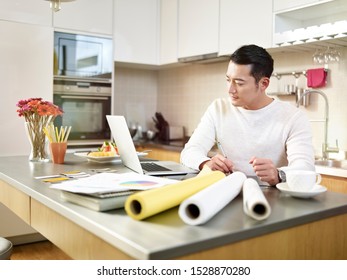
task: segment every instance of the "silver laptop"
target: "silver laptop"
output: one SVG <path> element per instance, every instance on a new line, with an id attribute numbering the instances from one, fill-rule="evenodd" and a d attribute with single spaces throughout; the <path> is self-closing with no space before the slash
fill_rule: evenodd
<path id="1" fill-rule="evenodd" d="M 140 161 L 138 156 L 124 116 L 107 115 L 107 120 L 111 130 L 112 135 L 117 146 L 119 154 L 121 158 L 124 165 L 128 168 L 140 174 L 143 174 L 155 176 L 168 176 L 177 175 L 194 174 L 199 172 L 197 170 L 191 169 L 180 164 L 172 161 Z"/>

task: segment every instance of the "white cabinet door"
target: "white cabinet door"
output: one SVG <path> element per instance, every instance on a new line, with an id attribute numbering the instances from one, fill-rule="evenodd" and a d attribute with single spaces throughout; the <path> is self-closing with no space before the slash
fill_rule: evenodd
<path id="1" fill-rule="evenodd" d="M 178 57 L 181 58 L 214 53 L 218 53 L 218 40 L 219 18 L 219 0 L 179 0 L 178 13 Z"/>
<path id="2" fill-rule="evenodd" d="M 293 9 L 302 7 L 315 4 L 317 3 L 330 2 L 335 0 L 273 0 L 273 6 L 274 12 Z"/>
<path id="3" fill-rule="evenodd" d="M 141 64 L 158 65 L 159 29 L 159 0 L 115 0 L 114 5 L 114 32 L 113 36 L 114 40 L 114 58 L 116 62 L 121 62 Z"/>
<path id="4" fill-rule="evenodd" d="M 52 101 L 53 97 L 53 28 L 36 25 L 10 22 L 0 20 L 0 69 L 1 85 L 0 98 L 1 102 L 0 119 L 0 156 L 21 155 L 29 155 L 30 147 L 28 139 L 25 132 L 24 123 L 24 118 L 17 115 L 17 109 L 16 105 L 20 99 L 25 99 L 33 97 L 41 97 L 46 100 Z"/>
<path id="5" fill-rule="evenodd" d="M 219 55 L 228 55 L 234 52 L 240 46 L 248 44 L 255 44 L 266 48 L 272 46 L 272 35 L 273 31 L 272 24 L 273 20 L 272 7 L 272 0 L 252 1 L 254 0 L 220 0 L 220 16 Z"/>
<path id="6" fill-rule="evenodd" d="M 177 62 L 177 52 L 178 44 L 177 46 L 178 34 L 178 29 L 177 25 L 178 21 L 178 0 L 161 0 L 160 5 L 160 65 L 168 64 Z"/>
<path id="7" fill-rule="evenodd" d="M 36 24 L 48 26 L 52 26 L 52 12 L 49 5 L 48 1 L 42 1 L 14 0 L 0 0 L 0 19 L 18 22 Z"/>
<path id="8" fill-rule="evenodd" d="M 95 34 L 101 34 L 108 35 L 112 36 L 113 30 L 113 20 L 112 22 L 113 14 L 113 0 L 76 0 L 78 1 L 71 2 L 61 3 L 61 10 L 53 14 L 54 20 L 54 27 L 58 28 Z"/>

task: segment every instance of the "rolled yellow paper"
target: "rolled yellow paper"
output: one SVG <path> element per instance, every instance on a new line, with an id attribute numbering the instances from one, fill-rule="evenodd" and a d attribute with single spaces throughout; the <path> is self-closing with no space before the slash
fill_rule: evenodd
<path id="1" fill-rule="evenodd" d="M 205 164 L 202 169 L 197 176 L 200 176 L 211 173 L 213 171 Z"/>
<path id="2" fill-rule="evenodd" d="M 225 177 L 225 174 L 219 171 L 212 171 L 207 174 L 198 176 L 166 186 L 160 188 L 139 192 L 129 196 L 125 203 L 125 210 L 128 215 L 134 219 L 138 220 L 142 220 L 151 216 L 159 213 L 179 205 L 185 199 Z"/>

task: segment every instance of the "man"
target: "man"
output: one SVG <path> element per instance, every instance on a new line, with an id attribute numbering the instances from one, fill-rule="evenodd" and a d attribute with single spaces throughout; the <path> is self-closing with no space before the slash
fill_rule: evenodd
<path id="1" fill-rule="evenodd" d="M 235 51 L 231 56 L 226 75 L 229 98 L 217 99 L 208 108 L 190 139 L 181 153 L 181 162 L 185 165 L 200 171 L 205 165 L 214 170 L 218 170 L 228 173 L 236 171 L 244 172 L 248 176 L 257 176 L 259 180 L 267 184 L 272 185 L 285 181 L 283 170 L 292 169 L 314 170 L 314 154 L 310 124 L 305 114 L 293 105 L 270 98 L 265 92 L 270 82 L 270 78 L 273 71 L 273 59 L 265 49 L 255 45 L 246 45 Z M 223 150 L 224 155 L 217 154 L 210 159 L 207 155 L 210 150 L 218 141 Z"/>

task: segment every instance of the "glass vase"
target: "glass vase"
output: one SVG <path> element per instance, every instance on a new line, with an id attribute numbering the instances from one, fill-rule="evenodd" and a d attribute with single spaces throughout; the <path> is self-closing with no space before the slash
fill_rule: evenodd
<path id="1" fill-rule="evenodd" d="M 44 134 L 43 128 L 47 126 L 48 125 L 42 122 L 26 122 L 25 125 L 26 130 L 27 134 L 31 147 L 31 149 L 29 157 L 29 161 L 34 162 L 49 162 L 48 143 L 45 133 Z"/>

